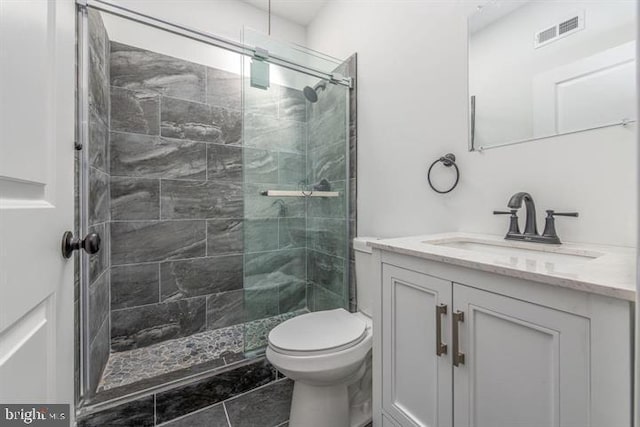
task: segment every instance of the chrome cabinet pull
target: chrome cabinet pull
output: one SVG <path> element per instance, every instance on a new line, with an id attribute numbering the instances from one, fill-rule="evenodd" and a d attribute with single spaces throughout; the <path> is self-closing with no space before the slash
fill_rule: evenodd
<path id="1" fill-rule="evenodd" d="M 447 305 L 443 304 L 436 305 L 436 352 L 437 356 L 441 356 L 443 354 L 447 354 L 447 344 L 442 343 L 442 316 L 447 314 Z"/>
<path id="2" fill-rule="evenodd" d="M 464 321 L 464 312 L 460 311 L 452 313 L 452 319 L 453 323 L 452 328 L 452 340 L 453 352 L 452 357 L 454 366 L 458 366 L 465 363 L 465 354 L 459 351 L 459 323 Z"/>

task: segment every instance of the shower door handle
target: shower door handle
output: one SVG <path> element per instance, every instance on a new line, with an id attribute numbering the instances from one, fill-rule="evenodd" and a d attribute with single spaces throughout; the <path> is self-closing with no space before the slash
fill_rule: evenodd
<path id="1" fill-rule="evenodd" d="M 73 251 L 78 250 L 81 248 L 85 250 L 88 254 L 95 254 L 100 250 L 101 242 L 100 236 L 96 233 L 90 233 L 86 235 L 84 239 L 81 240 L 73 236 L 72 231 L 67 231 L 63 234 L 61 248 L 63 257 L 67 259 L 71 257 Z"/>
<path id="2" fill-rule="evenodd" d="M 457 312 L 452 313 L 452 353 L 453 365 L 457 367 L 458 366 L 465 363 L 465 354 L 459 351 L 459 323 L 464 321 L 464 312 L 460 311 L 455 311 Z"/>
<path id="3" fill-rule="evenodd" d="M 447 353 L 447 344 L 442 343 L 442 316 L 447 314 L 447 304 L 439 304 L 436 307 L 435 315 L 436 313 L 436 355 L 440 356 Z"/>

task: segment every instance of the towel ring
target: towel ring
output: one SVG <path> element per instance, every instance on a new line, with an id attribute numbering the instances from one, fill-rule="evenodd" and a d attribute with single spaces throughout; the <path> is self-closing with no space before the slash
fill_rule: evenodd
<path id="1" fill-rule="evenodd" d="M 457 185 L 459 181 L 460 175 L 459 169 L 455 162 L 456 158 L 453 153 L 448 153 L 433 162 L 429 167 L 427 176 L 428 182 L 431 188 L 436 192 L 440 194 L 445 194 L 451 192 Z M 436 164 L 441 162 L 445 167 L 454 167 L 456 172 L 456 179 L 452 187 L 447 190 L 440 190 L 434 187 L 431 180 L 431 173 L 433 168 Z"/>

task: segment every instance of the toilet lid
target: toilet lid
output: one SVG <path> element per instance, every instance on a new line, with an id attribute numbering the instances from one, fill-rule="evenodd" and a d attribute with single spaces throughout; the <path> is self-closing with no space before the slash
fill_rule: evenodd
<path id="1" fill-rule="evenodd" d="M 357 317 L 343 309 L 336 309 L 305 314 L 288 320 L 271 330 L 268 337 L 270 345 L 285 352 L 305 353 L 312 352 L 321 352 L 329 350 L 336 351 L 349 347 L 361 341 L 366 335 L 366 323 Z"/>

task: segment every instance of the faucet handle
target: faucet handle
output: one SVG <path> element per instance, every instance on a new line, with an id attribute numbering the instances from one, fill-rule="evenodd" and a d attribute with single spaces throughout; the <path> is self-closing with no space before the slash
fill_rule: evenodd
<path id="1" fill-rule="evenodd" d="M 555 227 L 555 216 L 577 217 L 579 216 L 578 212 L 564 212 L 566 213 L 558 212 L 558 213 L 553 210 L 546 210 L 547 215 L 545 223 L 545 227 L 544 231 L 542 235 L 544 238 L 548 239 L 549 243 L 553 243 L 560 244 L 561 242 L 557 234 Z"/>
<path id="2" fill-rule="evenodd" d="M 555 216 L 577 217 L 579 216 L 579 213 L 577 212 L 556 212 L 553 210 L 546 210 L 547 215 L 552 217 Z"/>
<path id="3" fill-rule="evenodd" d="M 517 209 L 512 209 L 509 211 L 493 211 L 493 215 L 510 215 L 510 223 L 509 230 L 506 236 L 520 235 L 517 213 Z"/>

